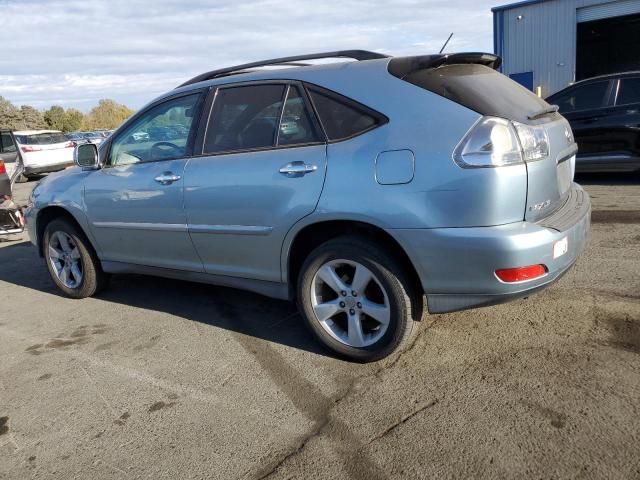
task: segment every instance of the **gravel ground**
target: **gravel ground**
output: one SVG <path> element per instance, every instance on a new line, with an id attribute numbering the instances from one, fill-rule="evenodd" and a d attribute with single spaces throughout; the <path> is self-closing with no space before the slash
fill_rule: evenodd
<path id="1" fill-rule="evenodd" d="M 75 301 L 60 296 L 26 237 L 0 242 L 0 290 L 3 300 L 0 315 L 0 478 L 132 478 L 301 479 L 470 478 L 640 478 L 640 176 L 592 176 L 579 178 L 593 198 L 593 225 L 588 249 L 573 269 L 554 286 L 527 300 L 474 311 L 425 317 L 419 337 L 408 351 L 375 364 L 359 365 L 337 360 L 317 345 L 290 304 L 231 289 L 139 276 L 115 277 L 110 288 L 96 298 Z M 18 185 L 17 196 L 24 201 L 33 183 Z"/>

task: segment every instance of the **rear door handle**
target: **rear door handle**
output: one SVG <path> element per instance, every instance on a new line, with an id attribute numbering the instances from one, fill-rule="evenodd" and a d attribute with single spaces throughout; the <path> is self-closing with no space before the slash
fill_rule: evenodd
<path id="1" fill-rule="evenodd" d="M 156 177 L 155 178 L 154 180 L 159 183 L 163 185 L 169 185 L 181 179 L 181 176 L 173 174 L 172 172 L 165 172 L 160 175 Z"/>
<path id="2" fill-rule="evenodd" d="M 280 168 L 279 172 L 288 176 L 299 176 L 311 173 L 317 170 L 317 165 L 306 164 L 301 161 L 294 161 Z"/>

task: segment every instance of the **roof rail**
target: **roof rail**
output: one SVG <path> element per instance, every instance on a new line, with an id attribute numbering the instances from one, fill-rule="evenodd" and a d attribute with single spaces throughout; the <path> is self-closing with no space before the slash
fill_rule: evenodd
<path id="1" fill-rule="evenodd" d="M 363 50 L 344 50 L 286 57 L 249 63 L 207 72 L 199 75 L 181 84 L 178 88 L 203 81 L 242 72 L 244 70 L 257 67 L 270 66 L 306 66 L 302 61 L 329 58 L 351 58 L 359 61 L 377 59 L 388 58 L 389 56 L 384 54 Z"/>

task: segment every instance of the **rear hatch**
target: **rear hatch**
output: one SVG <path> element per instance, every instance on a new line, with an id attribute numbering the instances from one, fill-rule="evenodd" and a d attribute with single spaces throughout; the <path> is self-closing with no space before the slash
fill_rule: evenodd
<path id="1" fill-rule="evenodd" d="M 494 55 L 477 53 L 394 58 L 390 60 L 388 70 L 394 76 L 460 104 L 485 116 L 498 117 L 522 124 L 544 128 L 549 141 L 549 153 L 546 158 L 526 161 L 527 171 L 527 196 L 526 209 L 523 216 L 527 221 L 536 221 L 550 215 L 564 205 L 568 197 L 573 179 L 576 146 L 568 122 L 546 102 L 525 88 L 495 70 L 500 64 L 500 58 Z"/>

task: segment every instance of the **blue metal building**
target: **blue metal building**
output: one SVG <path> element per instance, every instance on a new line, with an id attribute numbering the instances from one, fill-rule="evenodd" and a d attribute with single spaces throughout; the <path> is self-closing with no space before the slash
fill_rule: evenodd
<path id="1" fill-rule="evenodd" d="M 522 84 L 546 97 L 575 81 L 602 74 L 631 70 L 640 70 L 640 0 L 527 0 L 493 8 L 494 36 L 494 51 L 503 58 L 502 71 Z"/>

